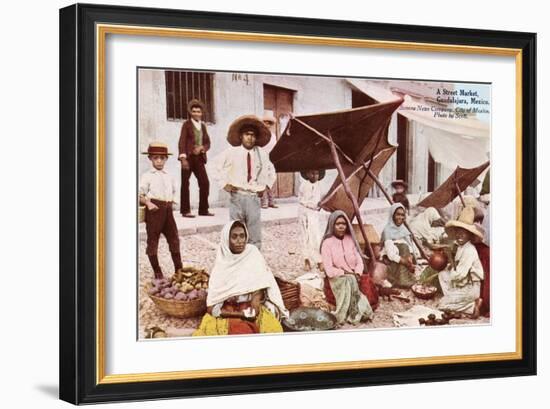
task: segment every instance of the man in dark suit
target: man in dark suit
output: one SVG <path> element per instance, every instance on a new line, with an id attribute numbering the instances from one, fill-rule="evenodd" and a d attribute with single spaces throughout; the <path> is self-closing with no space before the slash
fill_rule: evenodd
<path id="1" fill-rule="evenodd" d="M 191 174 L 194 174 L 197 180 L 199 188 L 199 207 L 198 214 L 202 216 L 214 216 L 209 210 L 208 198 L 210 185 L 207 173 L 205 167 L 207 160 L 207 152 L 210 147 L 210 138 L 207 131 L 206 126 L 202 120 L 204 109 L 204 105 L 200 100 L 193 99 L 188 104 L 188 111 L 191 117 L 184 122 L 181 129 L 178 147 L 182 171 L 181 176 L 182 177 L 180 203 L 180 211 L 183 217 L 196 217 L 191 213 L 189 191 L 189 181 Z"/>

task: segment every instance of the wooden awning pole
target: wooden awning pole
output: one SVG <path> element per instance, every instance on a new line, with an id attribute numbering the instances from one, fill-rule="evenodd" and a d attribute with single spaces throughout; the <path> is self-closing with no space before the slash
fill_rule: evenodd
<path id="1" fill-rule="evenodd" d="M 363 163 L 363 167 L 367 173 L 373 180 L 383 193 L 390 205 L 393 205 L 393 201 L 384 187 L 375 174 Z M 405 220 L 404 224 L 411 234 L 411 238 L 417 247 L 421 255 L 424 259 L 428 259 L 428 258 L 423 248 L 418 240 L 414 235 L 408 223 Z"/>
<path id="2" fill-rule="evenodd" d="M 352 203 L 354 210 L 355 215 L 359 224 L 360 231 L 367 246 L 368 251 L 370 260 L 368 261 L 372 267 L 374 264 L 375 258 L 373 249 L 365 231 L 358 203 L 356 198 L 351 191 L 347 183 L 345 175 L 336 149 L 336 145 L 333 141 L 329 131 L 328 137 L 332 155 L 334 161 L 345 192 L 348 197 Z"/>
<path id="3" fill-rule="evenodd" d="M 466 205 L 460 189 L 457 182 L 455 180 L 455 186 L 459 197 L 463 207 L 466 207 Z"/>

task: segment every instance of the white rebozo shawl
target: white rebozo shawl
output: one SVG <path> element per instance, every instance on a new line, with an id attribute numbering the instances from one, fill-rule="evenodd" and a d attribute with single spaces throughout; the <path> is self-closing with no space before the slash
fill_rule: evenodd
<path id="1" fill-rule="evenodd" d="M 410 227 L 414 234 L 418 237 L 424 238 L 431 243 L 438 242 L 440 237 L 443 230 L 442 228 L 434 228 L 431 224 L 435 221 L 441 218 L 437 210 L 433 207 L 429 207 L 423 212 L 417 215 L 410 223 Z"/>
<path id="2" fill-rule="evenodd" d="M 232 253 L 229 246 L 230 229 L 236 221 L 232 221 L 224 226 L 221 233 L 221 239 L 213 269 L 210 274 L 207 306 L 213 306 L 235 296 L 246 294 L 262 289 L 266 290 L 267 299 L 278 308 L 281 315 L 287 317 L 288 312 L 284 305 L 279 288 L 271 271 L 267 265 L 264 258 L 256 246 L 247 243 L 243 252 L 239 254 Z M 248 230 L 246 234 L 248 239 Z"/>

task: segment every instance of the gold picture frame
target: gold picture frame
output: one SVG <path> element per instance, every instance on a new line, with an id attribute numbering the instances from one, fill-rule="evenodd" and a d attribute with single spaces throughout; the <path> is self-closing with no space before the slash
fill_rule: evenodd
<path id="1" fill-rule="evenodd" d="M 74 146 L 72 166 L 62 165 L 62 197 L 72 197 L 72 211 L 61 215 L 62 242 L 77 238 L 71 254 L 61 266 L 61 307 L 63 316 L 61 332 L 61 398 L 73 403 L 83 403 L 114 400 L 229 393 L 239 390 L 234 383 L 223 384 L 224 378 L 246 379 L 248 391 L 300 389 L 302 380 L 297 375 L 295 387 L 279 384 L 281 374 L 318 374 L 317 387 L 335 387 L 329 376 L 339 371 L 350 378 L 344 385 L 377 384 L 376 377 L 388 370 L 395 370 L 395 381 L 412 373 L 413 368 L 427 366 L 441 370 L 440 378 L 453 379 L 463 376 L 463 371 L 488 370 L 496 376 L 534 373 L 535 294 L 534 289 L 535 237 L 534 185 L 524 183 L 534 177 L 534 167 L 525 165 L 526 158 L 534 161 L 534 69 L 535 35 L 527 33 L 493 33 L 497 41 L 489 40 L 487 31 L 468 32 L 457 29 L 423 28 L 429 41 L 419 41 L 415 33 L 419 29 L 414 26 L 400 34 L 400 39 L 391 38 L 391 25 L 377 25 L 377 38 L 368 38 L 373 29 L 368 23 L 353 23 L 362 28 L 354 38 L 344 37 L 339 32 L 343 26 L 321 21 L 315 23 L 317 34 L 294 34 L 301 20 L 264 16 L 274 25 L 270 32 L 255 30 L 235 32 L 224 27 L 236 18 L 245 19 L 251 27 L 258 23 L 257 16 L 216 15 L 205 25 L 200 18 L 210 13 L 178 11 L 172 12 L 170 22 L 165 21 L 161 10 L 77 5 L 61 10 L 62 76 L 74 76 L 74 80 L 61 83 L 61 109 L 63 126 L 61 132 L 62 150 Z M 105 186 L 106 182 L 105 149 L 106 127 L 105 45 L 108 37 L 113 35 L 165 37 L 298 45 L 312 45 L 390 50 L 458 53 L 514 57 L 516 69 L 516 251 L 516 343 L 514 352 L 381 360 L 341 362 L 166 372 L 119 374 L 106 374 L 105 314 Z M 94 291 L 82 293 L 84 271 L 77 269 L 75 261 L 80 257 L 89 261 L 93 256 Z M 93 212 L 76 196 L 83 184 L 94 180 L 93 191 L 87 192 L 94 197 Z M 84 233 L 76 227 L 80 222 L 96 231 L 87 241 L 80 238 Z M 94 317 L 83 317 L 87 331 L 76 331 L 83 313 L 88 313 L 93 305 Z M 69 216 L 86 211 L 87 221 L 68 221 Z M 93 119 L 84 124 L 79 115 L 94 111 Z M 449 43 L 444 35 L 453 32 L 461 42 Z M 203 387 L 185 382 L 201 380 L 209 380 Z M 170 383 L 168 394 L 158 383 Z M 65 296 L 70 289 L 76 295 L 68 300 Z M 93 336 L 94 342 L 84 341 L 85 334 Z M 154 25 L 141 23 L 145 19 L 155 21 Z M 528 241 L 532 242 L 527 252 L 524 244 Z M 87 169 L 74 167 L 76 161 Z M 262 377 L 271 379 L 253 383 Z M 93 124 L 93 131 L 83 126 Z M 436 379 L 423 374 L 425 380 Z M 94 147 L 90 153 L 85 147 Z M 76 346 L 66 347 L 72 341 Z"/>

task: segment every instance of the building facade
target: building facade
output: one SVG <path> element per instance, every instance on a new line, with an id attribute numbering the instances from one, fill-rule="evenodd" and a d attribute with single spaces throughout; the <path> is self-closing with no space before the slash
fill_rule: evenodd
<path id="1" fill-rule="evenodd" d="M 439 83 L 431 83 L 366 80 L 355 80 L 351 82 L 344 78 L 236 73 L 226 72 L 203 73 L 184 71 L 168 71 L 160 69 L 140 69 L 138 73 L 138 129 L 139 147 L 142 152 L 152 140 L 165 142 L 174 154 L 167 163 L 166 168 L 179 181 L 180 165 L 177 159 L 177 146 L 182 123 L 187 117 L 186 103 L 193 97 L 198 97 L 206 103 L 206 120 L 211 141 L 207 171 L 212 175 L 212 165 L 219 154 L 230 145 L 226 140 L 227 131 L 231 122 L 241 115 L 252 114 L 262 117 L 267 110 L 278 120 L 274 131 L 277 136 L 282 132 L 291 113 L 296 116 L 358 107 L 376 103 L 375 99 L 354 85 L 359 81 L 365 84 L 375 83 L 396 95 L 412 93 L 417 97 L 430 96 Z M 427 193 L 439 185 L 453 170 L 435 162 L 430 154 L 427 138 L 419 130 L 420 125 L 397 112 L 393 114 L 389 129 L 389 142 L 400 146 L 380 174 L 381 183 L 389 188 L 391 181 L 397 178 L 406 180 L 409 184 L 409 193 Z M 279 174 L 274 191 L 279 200 L 293 200 L 298 190 L 300 179 L 299 174 Z M 211 207 L 225 206 L 228 196 L 211 177 L 210 198 Z M 329 171 L 322 183 L 322 191 L 327 191 L 336 177 L 336 170 Z M 198 190 L 196 180 L 191 177 L 191 203 L 194 208 L 198 201 Z M 150 165 L 145 155 L 139 155 L 139 173 L 144 172 Z M 381 197 L 381 192 L 375 186 L 369 197 Z M 265 148 L 269 149 L 275 144 L 274 140 Z"/>

